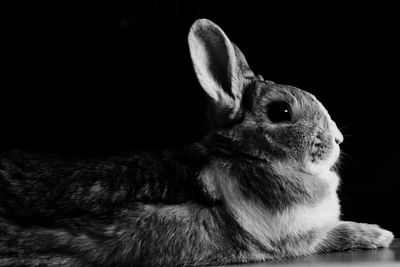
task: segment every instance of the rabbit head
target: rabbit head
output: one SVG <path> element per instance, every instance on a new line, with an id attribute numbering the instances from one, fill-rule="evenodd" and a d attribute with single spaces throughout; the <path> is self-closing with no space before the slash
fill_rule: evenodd
<path id="1" fill-rule="evenodd" d="M 342 135 L 324 107 L 312 94 L 292 86 L 276 84 L 270 81 L 266 81 L 260 76 L 256 76 L 250 68 L 244 56 L 237 46 L 231 42 L 222 30 L 214 23 L 206 19 L 199 19 L 191 27 L 188 38 L 191 57 L 197 77 L 202 87 L 209 97 L 209 117 L 211 130 L 205 139 L 209 149 L 213 149 L 222 153 L 236 153 L 265 161 L 279 161 L 306 167 L 308 171 L 328 170 L 333 167 L 339 156 L 339 144 L 344 140 Z"/>

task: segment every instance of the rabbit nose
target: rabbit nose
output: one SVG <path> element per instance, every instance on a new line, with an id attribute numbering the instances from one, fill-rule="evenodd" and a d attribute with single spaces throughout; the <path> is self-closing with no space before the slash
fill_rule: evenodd
<path id="1" fill-rule="evenodd" d="M 342 143 L 344 138 L 343 137 L 342 135 L 339 137 L 336 136 L 335 139 L 335 141 L 338 145 Z"/>
<path id="2" fill-rule="evenodd" d="M 331 130 L 334 137 L 335 142 L 339 145 L 340 144 L 344 141 L 344 138 L 342 134 L 338 128 L 337 127 L 336 123 L 334 122 L 332 122 L 331 126 Z"/>

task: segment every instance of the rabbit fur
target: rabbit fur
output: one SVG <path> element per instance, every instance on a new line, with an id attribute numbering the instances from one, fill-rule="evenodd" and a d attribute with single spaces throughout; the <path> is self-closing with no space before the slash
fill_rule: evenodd
<path id="1" fill-rule="evenodd" d="M 190 266 L 256 262 L 294 257 L 326 252 L 353 249 L 371 249 L 390 246 L 394 234 L 375 225 L 340 221 L 340 206 L 337 191 L 340 180 L 335 170 L 340 152 L 339 144 L 344 140 L 342 135 L 324 107 L 313 95 L 292 86 L 276 84 L 254 74 L 241 51 L 216 24 L 206 19 L 199 19 L 193 24 L 188 37 L 190 52 L 197 77 L 209 99 L 208 112 L 210 131 L 202 140 L 180 151 L 138 152 L 115 157 L 91 159 L 71 159 L 43 153 L 30 153 L 17 150 L 2 152 L 0 156 L 0 266 Z M 283 120 L 279 118 L 290 112 L 290 116 Z M 271 103 L 279 103 L 276 111 Z"/>

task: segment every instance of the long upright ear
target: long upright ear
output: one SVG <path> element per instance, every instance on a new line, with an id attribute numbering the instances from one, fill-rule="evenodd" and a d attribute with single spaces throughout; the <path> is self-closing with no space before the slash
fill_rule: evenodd
<path id="1" fill-rule="evenodd" d="M 244 56 L 237 46 L 232 43 L 221 29 L 215 24 L 209 20 L 205 19 L 200 19 L 195 21 L 190 30 L 188 38 L 190 52 L 196 75 L 202 87 L 210 97 L 214 105 L 214 111 L 218 114 L 211 114 L 221 118 L 214 118 L 219 121 L 232 119 L 236 114 L 240 107 L 244 87 L 254 75 L 248 65 Z"/>

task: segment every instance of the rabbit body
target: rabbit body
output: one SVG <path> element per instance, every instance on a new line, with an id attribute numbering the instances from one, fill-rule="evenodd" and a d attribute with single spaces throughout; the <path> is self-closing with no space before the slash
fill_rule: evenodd
<path id="1" fill-rule="evenodd" d="M 65 160 L 55 156 L 15 151 L 1 154 L 0 207 L 2 237 L 0 244 L 0 250 L 4 256 L 0 263 L 23 262 L 59 265 L 97 264 L 123 266 L 128 265 L 197 265 L 253 261 L 256 254 L 259 260 L 289 256 L 300 248 L 292 247 L 291 240 L 283 242 L 279 236 L 289 234 L 288 228 L 298 240 L 305 238 L 302 242 L 315 242 L 307 238 L 312 232 L 297 236 L 305 229 L 312 230 L 314 221 L 306 217 L 312 213 L 306 206 L 279 214 L 269 214 L 236 192 L 230 197 L 235 205 L 230 212 L 221 201 L 220 194 L 209 186 L 217 186 L 211 179 L 229 179 L 225 173 L 218 173 L 226 168 L 218 168 L 201 149 L 196 146 L 178 155 L 169 155 L 141 153 L 123 157 L 92 160 Z M 290 198 L 303 198 L 301 193 L 288 192 L 278 203 L 272 200 L 271 205 L 278 207 L 290 205 Z M 239 158 L 230 164 L 251 168 L 261 164 L 250 159 L 243 160 Z M 240 221 L 249 219 L 254 222 L 247 228 L 241 226 Z M 267 254 L 262 252 L 266 245 L 270 250 Z M 297 216 L 295 229 L 292 224 Z M 337 222 L 337 213 L 332 216 Z M 317 214 L 311 215 L 320 218 Z"/>
<path id="2" fill-rule="evenodd" d="M 196 74 L 210 100 L 208 110 L 211 128 L 209 133 L 200 141 L 179 152 L 137 153 L 116 157 L 91 160 L 65 159 L 56 156 L 16 151 L 0 153 L 0 265 L 96 266 L 176 266 L 215 265 L 273 260 L 324 252 L 363 248 L 388 247 L 394 234 L 375 225 L 341 221 L 339 200 L 336 193 L 340 180 L 335 170 L 343 137 L 326 110 L 314 96 L 295 87 L 273 83 L 253 74 L 243 55 L 218 26 L 208 20 L 202 19 L 194 23 L 189 34 L 189 46 Z"/>

